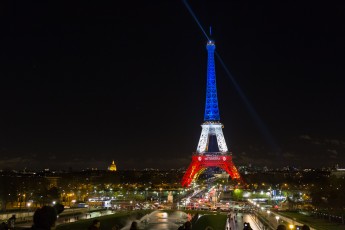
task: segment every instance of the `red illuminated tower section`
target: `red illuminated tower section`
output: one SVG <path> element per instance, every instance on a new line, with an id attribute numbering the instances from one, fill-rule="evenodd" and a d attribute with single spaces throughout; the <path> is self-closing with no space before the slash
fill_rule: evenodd
<path id="1" fill-rule="evenodd" d="M 220 122 L 220 118 L 218 106 L 217 91 L 216 83 L 215 64 L 214 57 L 215 45 L 213 41 L 208 41 L 206 47 L 208 52 L 207 71 L 206 103 L 205 108 L 204 122 L 202 125 L 202 130 L 198 145 L 197 150 L 192 157 L 192 161 L 182 179 L 182 186 L 187 187 L 191 184 L 194 179 L 208 167 L 218 167 L 226 171 L 232 179 L 240 179 L 240 176 L 232 160 L 232 155 L 228 150 L 222 130 L 223 126 Z"/>

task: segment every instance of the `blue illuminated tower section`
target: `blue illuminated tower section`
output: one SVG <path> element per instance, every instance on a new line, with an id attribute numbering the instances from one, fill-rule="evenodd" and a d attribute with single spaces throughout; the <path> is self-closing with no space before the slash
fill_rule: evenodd
<path id="1" fill-rule="evenodd" d="M 204 121 L 219 121 L 220 119 L 218 104 L 217 94 L 216 77 L 215 66 L 214 55 L 215 49 L 215 45 L 213 41 L 208 41 L 207 46 L 206 46 L 208 53 L 207 72 L 207 76 L 206 97 L 206 104 L 205 108 Z"/>

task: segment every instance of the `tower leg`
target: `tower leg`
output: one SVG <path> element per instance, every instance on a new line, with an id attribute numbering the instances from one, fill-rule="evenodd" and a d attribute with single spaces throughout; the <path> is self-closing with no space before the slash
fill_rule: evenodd
<path id="1" fill-rule="evenodd" d="M 246 184 L 245 183 L 239 173 L 236 167 L 233 163 L 231 159 L 227 159 L 229 160 L 227 161 L 222 165 L 219 167 L 221 168 L 227 172 L 230 175 L 231 179 L 236 180 L 240 183 L 242 184 Z"/>
<path id="2" fill-rule="evenodd" d="M 181 183 L 183 187 L 188 187 L 192 182 L 194 178 L 197 174 L 203 168 L 201 164 L 198 160 L 197 156 L 193 156 L 192 159 L 192 161 L 183 177 L 182 182 L 183 183 Z"/>
<path id="3" fill-rule="evenodd" d="M 240 176 L 238 172 L 236 167 L 235 166 L 232 162 L 233 161 L 228 161 L 223 164 L 219 166 L 221 168 L 227 172 L 233 180 L 234 179 L 240 179 Z"/>

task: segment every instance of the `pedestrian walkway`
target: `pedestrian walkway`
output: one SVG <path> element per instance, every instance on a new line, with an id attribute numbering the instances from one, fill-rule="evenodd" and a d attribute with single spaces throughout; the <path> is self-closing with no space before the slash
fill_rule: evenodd
<path id="1" fill-rule="evenodd" d="M 227 220 L 226 229 L 227 230 L 243 230 L 244 226 L 244 223 L 248 223 L 253 230 L 261 230 L 261 229 L 256 222 L 255 222 L 253 217 L 252 214 L 242 213 L 229 212 Z"/>

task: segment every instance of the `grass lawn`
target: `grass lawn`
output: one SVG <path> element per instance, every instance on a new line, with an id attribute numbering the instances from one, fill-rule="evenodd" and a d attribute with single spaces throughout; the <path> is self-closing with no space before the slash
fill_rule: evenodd
<path id="1" fill-rule="evenodd" d="M 310 226 L 318 230 L 345 230 L 345 225 L 332 222 L 327 221 L 329 220 L 323 219 L 315 218 L 311 216 L 305 215 L 299 213 L 293 212 L 278 212 L 283 216 L 285 216 L 292 219 L 296 218 L 296 221 L 301 222 Z"/>
<path id="2" fill-rule="evenodd" d="M 224 230 L 226 226 L 226 220 L 227 216 L 224 214 L 208 214 L 200 217 L 192 227 L 193 229 L 199 230 L 203 230 L 207 228 L 205 227 L 210 227 L 215 230 Z"/>

